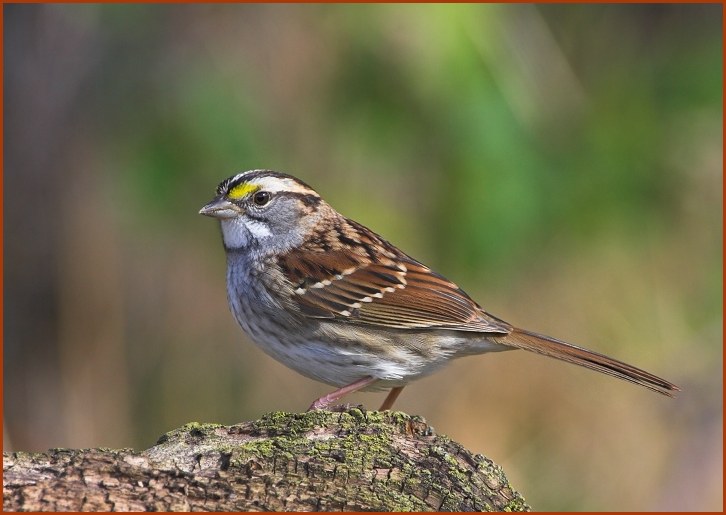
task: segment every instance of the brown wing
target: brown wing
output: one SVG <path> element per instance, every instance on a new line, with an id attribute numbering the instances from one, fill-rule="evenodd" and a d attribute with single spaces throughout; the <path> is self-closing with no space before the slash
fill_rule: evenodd
<path id="1" fill-rule="evenodd" d="M 350 228 L 366 232 L 356 234 L 361 238 L 344 238 L 344 250 L 326 251 L 322 249 L 297 249 L 280 258 L 280 265 L 295 287 L 294 298 L 304 315 L 315 318 L 335 318 L 355 323 L 402 329 L 434 328 L 507 334 L 512 330 L 510 325 L 488 314 L 456 285 L 407 256 L 381 238 L 373 241 L 374 235 L 356 224 Z"/>

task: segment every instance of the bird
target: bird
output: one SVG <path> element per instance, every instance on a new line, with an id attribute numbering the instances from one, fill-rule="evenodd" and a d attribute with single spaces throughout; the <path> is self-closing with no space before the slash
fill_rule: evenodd
<path id="1" fill-rule="evenodd" d="M 233 175 L 219 183 L 214 198 L 200 209 L 199 213 L 219 220 L 227 263 L 226 280 L 228 304 L 235 319 L 250 339 L 268 355 L 302 375 L 337 389 L 313 401 L 308 410 L 326 409 L 346 395 L 360 390 L 389 392 L 379 410 L 390 410 L 405 385 L 439 370 L 455 358 L 492 352 L 520 349 L 571 363 L 643 386 L 671 398 L 681 389 L 677 385 L 630 364 L 549 336 L 514 326 L 486 311 L 459 286 L 407 254 L 365 226 L 340 214 L 306 183 L 292 175 L 265 169 L 255 169 Z"/>

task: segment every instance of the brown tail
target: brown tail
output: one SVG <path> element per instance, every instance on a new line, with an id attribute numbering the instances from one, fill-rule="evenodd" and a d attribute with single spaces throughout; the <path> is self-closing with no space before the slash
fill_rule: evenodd
<path id="1" fill-rule="evenodd" d="M 575 364 L 637 384 L 669 397 L 675 397 L 675 392 L 680 391 L 679 387 L 663 379 L 638 368 L 609 357 L 565 342 L 551 337 L 516 328 L 509 335 L 496 339 L 503 344 L 526 350 Z"/>

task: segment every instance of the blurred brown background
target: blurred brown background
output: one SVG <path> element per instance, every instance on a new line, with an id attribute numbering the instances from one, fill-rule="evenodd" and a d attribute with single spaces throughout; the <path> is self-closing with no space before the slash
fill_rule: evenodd
<path id="1" fill-rule="evenodd" d="M 722 9 L 720 5 L 425 5 L 182 5 L 5 5 L 5 197 L 4 449 L 41 450 L 51 447 L 149 447 L 160 434 L 193 420 L 231 424 L 275 410 L 299 411 L 330 388 L 304 378 L 270 360 L 241 334 L 226 306 L 223 253 L 217 224 L 197 214 L 220 180 L 241 170 L 265 167 L 293 173 L 312 185 L 341 212 L 366 224 L 462 286 L 489 311 L 513 323 L 575 342 L 639 365 L 680 385 L 684 392 L 673 401 L 624 382 L 522 352 L 471 357 L 406 388 L 396 407 L 423 416 L 439 431 L 500 463 L 531 505 L 540 510 L 722 510 Z M 384 395 L 361 394 L 349 399 L 375 409 Z"/>

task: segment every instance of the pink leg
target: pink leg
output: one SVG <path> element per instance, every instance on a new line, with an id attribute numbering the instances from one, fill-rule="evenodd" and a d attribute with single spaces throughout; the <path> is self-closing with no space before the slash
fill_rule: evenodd
<path id="1" fill-rule="evenodd" d="M 394 403 L 402 391 L 404 387 L 396 387 L 391 389 L 391 390 L 378 411 L 383 411 L 388 410 L 392 407 Z"/>
<path id="2" fill-rule="evenodd" d="M 378 380 L 378 379 L 368 376 L 343 387 L 320 398 L 313 402 L 307 411 L 322 409 L 326 408 L 332 403 L 340 399 L 344 396 L 362 389 Z"/>

